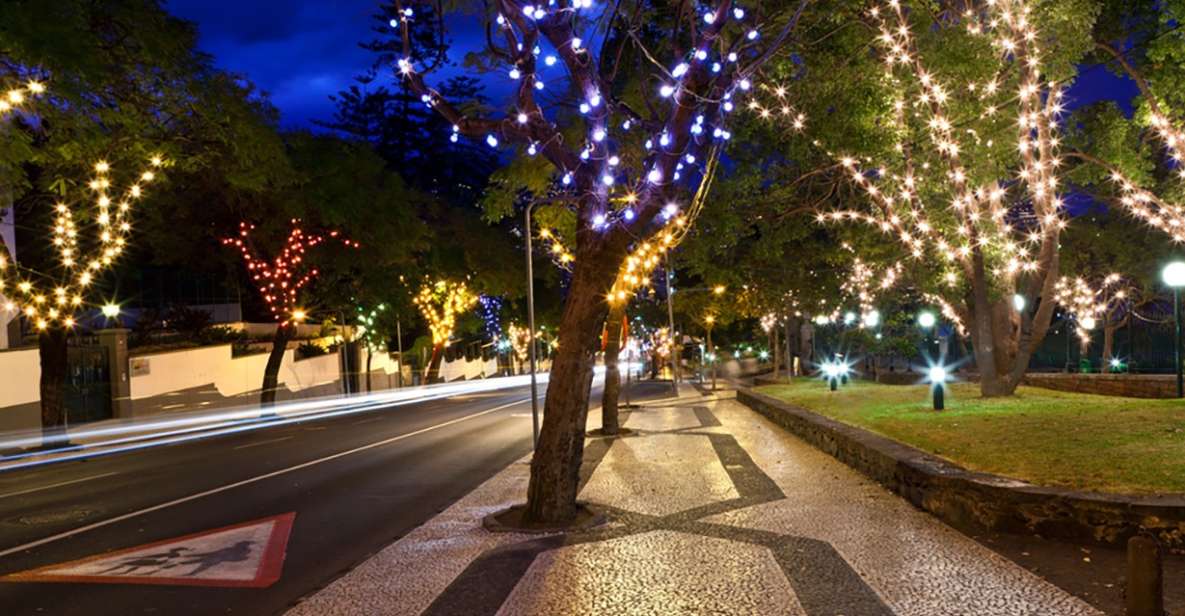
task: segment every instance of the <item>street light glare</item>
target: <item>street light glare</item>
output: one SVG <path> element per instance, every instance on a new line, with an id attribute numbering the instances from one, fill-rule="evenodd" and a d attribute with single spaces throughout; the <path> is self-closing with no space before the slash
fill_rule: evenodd
<path id="1" fill-rule="evenodd" d="M 929 372 L 929 379 L 932 383 L 939 384 L 944 382 L 947 378 L 947 370 L 942 366 L 936 366 L 938 365 L 930 367 Z"/>
<path id="2" fill-rule="evenodd" d="M 1162 271 L 1162 279 L 1165 284 L 1172 288 L 1178 288 L 1185 287 L 1185 262 L 1181 261 L 1175 261 L 1166 265 Z"/>
<path id="3" fill-rule="evenodd" d="M 725 291 L 726 290 L 725 286 L 721 285 L 718 285 L 714 287 L 713 292 L 717 295 L 722 295 Z"/>
<path id="4" fill-rule="evenodd" d="M 931 312 L 927 311 L 921 313 L 918 318 L 918 323 L 922 328 L 929 329 L 933 327 L 936 323 L 936 316 Z"/>

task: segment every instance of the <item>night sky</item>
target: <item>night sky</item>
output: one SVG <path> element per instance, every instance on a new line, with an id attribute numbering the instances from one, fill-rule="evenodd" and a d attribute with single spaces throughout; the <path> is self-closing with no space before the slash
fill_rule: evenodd
<path id="1" fill-rule="evenodd" d="M 197 23 L 200 35 L 199 47 L 214 56 L 216 66 L 246 76 L 269 95 L 282 114 L 284 128 L 306 128 L 316 119 L 330 119 L 334 105 L 327 97 L 349 86 L 357 76 L 366 72 L 374 62 L 374 54 L 359 47 L 357 43 L 377 38 L 372 29 L 379 0 L 167 0 L 166 7 L 172 14 Z M 456 60 L 485 42 L 472 15 L 464 15 L 450 32 L 453 42 L 450 55 Z M 491 95 L 496 96 L 499 84 L 491 84 Z"/>
<path id="2" fill-rule="evenodd" d="M 379 0 L 167 0 L 167 7 L 174 14 L 197 23 L 200 34 L 200 48 L 214 55 L 217 66 L 246 76 L 269 94 L 273 103 L 281 110 L 283 127 L 308 128 L 315 119 L 330 119 L 334 105 L 327 97 L 349 86 L 355 77 L 367 71 L 373 61 L 373 54 L 359 47 L 358 43 L 376 36 L 371 30 Z M 1115 99 L 1126 109 L 1137 88 L 1129 80 L 1117 78 L 1100 66 L 1086 70 L 1067 94 L 1070 108 L 1108 98 Z M 456 62 L 466 52 L 480 47 L 484 40 L 475 16 L 466 14 L 450 25 L 451 55 Z M 505 95 L 510 86 L 493 77 L 487 77 L 487 95 L 496 100 Z"/>

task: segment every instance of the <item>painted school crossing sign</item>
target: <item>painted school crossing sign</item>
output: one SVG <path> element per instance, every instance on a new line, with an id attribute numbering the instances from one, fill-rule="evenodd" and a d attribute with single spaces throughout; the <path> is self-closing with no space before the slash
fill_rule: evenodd
<path id="1" fill-rule="evenodd" d="M 5 576 L 0 581 L 13 582 L 55 582 L 265 588 L 279 580 L 295 512 L 284 514 L 72 561 Z"/>

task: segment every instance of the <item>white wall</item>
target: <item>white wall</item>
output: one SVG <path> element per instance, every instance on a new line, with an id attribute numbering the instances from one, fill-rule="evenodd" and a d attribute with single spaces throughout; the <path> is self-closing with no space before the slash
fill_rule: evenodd
<path id="1" fill-rule="evenodd" d="M 0 352 L 0 376 L 3 380 L 3 385 L 0 389 L 0 408 L 40 402 L 39 390 L 40 370 L 38 349 L 28 349 Z"/>
<path id="2" fill-rule="evenodd" d="M 181 390 L 213 385 L 222 396 L 230 397 L 260 389 L 268 354 L 257 354 L 233 359 L 230 345 L 208 347 L 132 357 L 131 398 L 135 400 L 153 397 Z M 340 375 L 338 354 L 331 354 L 298 361 L 294 360 L 294 349 L 285 352 L 279 375 L 280 384 L 295 392 L 337 381 Z"/>

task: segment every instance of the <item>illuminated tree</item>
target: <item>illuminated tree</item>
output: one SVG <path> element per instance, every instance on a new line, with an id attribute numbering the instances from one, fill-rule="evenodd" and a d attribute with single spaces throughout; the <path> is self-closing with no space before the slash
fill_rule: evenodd
<path id="1" fill-rule="evenodd" d="M 520 326 L 516 323 L 512 323 L 507 330 L 507 337 L 511 347 L 513 357 L 516 359 L 519 367 L 525 366 L 529 358 L 530 336 L 530 330 L 526 327 Z"/>
<path id="2" fill-rule="evenodd" d="M 64 194 L 53 206 L 52 227 L 49 231 L 49 241 L 56 263 L 53 269 L 39 271 L 26 266 L 6 251 L 0 251 L 0 294 L 7 296 L 2 309 L 9 314 L 20 314 L 38 333 L 40 363 L 41 421 L 46 446 L 65 438 L 65 386 L 67 374 L 67 335 L 78 325 L 78 312 L 96 305 L 86 297 L 93 292 L 99 275 L 110 268 L 125 252 L 132 227 L 131 216 L 135 203 L 144 197 L 145 186 L 155 180 L 157 170 L 166 163 L 156 156 L 150 162 L 150 168 L 137 174 L 122 191 L 113 187 L 112 165 L 102 160 L 94 165 L 94 177 L 86 184 L 87 194 L 72 201 L 67 182 L 60 183 Z M 20 102 L 10 94 L 9 102 Z M 82 201 L 91 202 L 89 207 L 81 206 Z"/>
<path id="3" fill-rule="evenodd" d="M 879 114 L 879 125 L 889 127 L 890 149 L 834 155 L 849 181 L 864 193 L 868 209 L 835 210 L 818 215 L 821 221 L 861 221 L 895 238 L 919 266 L 937 275 L 930 291 L 970 332 L 983 395 L 1011 395 L 1023 377 L 1031 356 L 1049 330 L 1059 272 L 1059 236 L 1067 221 L 1061 196 L 1058 122 L 1062 110 L 1062 84 L 1051 80 L 1045 72 L 1072 70 L 1073 62 L 1085 53 L 1081 40 L 1093 17 L 1071 3 L 1035 12 L 1022 0 L 997 0 L 959 15 L 934 13 L 892 0 L 871 10 L 868 16 L 881 34 L 875 40 L 885 67 L 881 82 L 890 103 Z"/>
<path id="4" fill-rule="evenodd" d="M 406 3 L 396 0 L 397 15 L 391 24 L 400 34 L 402 56 L 396 61 L 397 73 L 414 92 L 453 126 L 452 139 L 474 138 L 496 148 L 505 145 L 520 147 L 524 158 L 540 156 L 553 167 L 556 187 L 576 216 L 573 274 L 560 327 L 561 342 L 553 361 L 542 431 L 533 461 L 524 520 L 527 524 L 564 525 L 577 516 L 576 496 L 597 338 L 608 307 L 603 302 L 632 244 L 661 230 L 664 208 L 678 209 L 677 196 L 703 178 L 701 166 L 731 135 L 724 120 L 757 71 L 780 48 L 788 43 L 808 2 L 762 2 L 746 8 L 725 0 L 701 9 L 698 5 L 658 6 L 647 3 L 595 3 L 590 0 L 537 5 L 515 0 L 500 0 L 486 5 L 490 46 L 487 64 L 515 81 L 515 97 L 505 116 L 482 116 L 456 107 L 426 84 L 424 71 L 433 65 L 418 66 L 412 42 L 415 26 L 443 27 L 450 21 L 440 14 L 440 3 Z M 537 96 L 551 84 L 557 105 L 545 109 Z M 656 53 L 674 58 L 669 66 L 655 59 Z M 764 45 L 762 30 L 775 32 Z"/>
<path id="5" fill-rule="evenodd" d="M 387 325 L 387 319 L 382 318 L 387 314 L 387 304 L 380 304 L 374 308 L 369 310 L 361 306 L 357 306 L 356 325 L 356 338 L 362 342 L 367 352 L 366 367 L 366 383 L 368 392 L 373 389 L 371 376 L 372 366 L 372 359 L 375 352 L 385 352 L 392 333 Z"/>
<path id="6" fill-rule="evenodd" d="M 306 289 L 321 273 L 309 251 L 331 240 L 341 243 L 345 248 L 359 248 L 359 243 L 341 237 L 337 230 L 323 233 L 306 233 L 298 219 L 291 219 L 291 228 L 281 249 L 272 257 L 262 256 L 252 240 L 252 232 L 256 229 L 255 225 L 241 221 L 238 236 L 223 239 L 223 245 L 237 247 L 252 282 L 277 325 L 262 382 L 260 401 L 262 407 L 274 406 L 278 391 L 278 376 L 288 344 L 296 336 L 296 325 L 309 317 L 309 308 L 305 295 Z"/>
<path id="7" fill-rule="evenodd" d="M 465 281 L 440 280 L 434 283 L 425 282 L 413 300 L 429 327 L 432 339 L 432 354 L 425 375 L 425 381 L 429 383 L 436 382 L 439 378 L 439 372 L 444 350 L 450 342 L 456 327 L 457 317 L 473 308 L 479 297 L 472 293 Z"/>
<path id="8" fill-rule="evenodd" d="M 1102 356 L 1103 365 L 1107 366 L 1112 358 L 1114 335 L 1115 330 L 1125 324 L 1130 317 L 1133 307 L 1132 294 L 1134 289 L 1129 280 L 1117 273 L 1112 273 L 1093 284 L 1082 277 L 1071 278 L 1063 277 L 1057 284 L 1055 298 L 1066 313 L 1066 318 L 1076 321 L 1076 332 L 1079 338 L 1081 355 L 1086 356 L 1090 347 L 1092 332 L 1100 325 L 1104 331 L 1104 346 Z"/>

